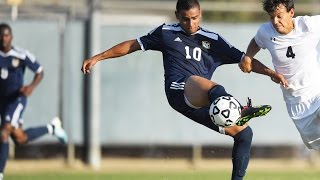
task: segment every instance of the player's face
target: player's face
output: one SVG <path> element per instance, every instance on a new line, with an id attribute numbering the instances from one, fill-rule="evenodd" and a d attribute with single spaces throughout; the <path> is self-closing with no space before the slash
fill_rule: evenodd
<path id="1" fill-rule="evenodd" d="M 1 50 L 5 50 L 11 47 L 12 35 L 9 29 L 5 28 L 1 29 L 0 30 L 0 46 Z"/>
<path id="2" fill-rule="evenodd" d="M 186 33 L 191 34 L 192 34 L 198 31 L 201 19 L 201 10 L 198 8 L 200 7 L 194 7 L 188 10 L 176 12 L 176 16 L 179 21 L 182 28 Z"/>
<path id="3" fill-rule="evenodd" d="M 274 12 L 270 13 L 269 12 L 270 19 L 275 29 L 281 34 L 287 34 L 291 32 L 294 28 L 293 19 L 292 19 L 294 15 L 294 11 L 293 7 L 289 12 L 287 12 L 287 8 L 283 5 L 282 4 L 278 6 Z"/>

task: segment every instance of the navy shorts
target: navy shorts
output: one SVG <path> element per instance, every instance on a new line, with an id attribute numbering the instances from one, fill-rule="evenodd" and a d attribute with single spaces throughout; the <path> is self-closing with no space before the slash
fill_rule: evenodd
<path id="1" fill-rule="evenodd" d="M 19 96 L 7 98 L 2 98 L 1 96 L 0 109 L 0 114 L 1 124 L 8 123 L 10 123 L 13 127 L 18 128 L 20 124 L 24 124 L 23 123 L 22 115 L 25 109 L 27 101 L 27 99 L 25 96 L 21 95 L 19 95 Z"/>
<path id="2" fill-rule="evenodd" d="M 209 106 L 205 107 L 202 107 L 198 109 L 190 107 L 186 102 L 185 100 L 184 91 L 184 85 L 185 83 L 183 79 L 182 81 L 178 82 L 172 82 L 170 86 L 166 88 L 166 93 L 167 99 L 171 107 L 180 113 L 192 120 L 209 128 L 215 131 L 220 132 L 220 131 L 219 127 L 214 124 L 211 119 L 209 113 Z"/>

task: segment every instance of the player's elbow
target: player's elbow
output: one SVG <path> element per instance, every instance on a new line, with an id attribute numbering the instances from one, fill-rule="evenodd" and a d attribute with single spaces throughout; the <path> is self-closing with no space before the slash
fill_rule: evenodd
<path id="1" fill-rule="evenodd" d="M 39 81 L 43 79 L 44 75 L 44 71 L 43 70 L 40 72 L 36 73 L 35 78 L 39 80 Z"/>
<path id="2" fill-rule="evenodd" d="M 250 73 L 252 70 L 252 66 L 248 64 L 242 64 L 240 63 L 238 64 L 240 69 L 241 69 L 242 72 L 246 73 Z"/>
<path id="3" fill-rule="evenodd" d="M 253 59 L 246 55 L 245 55 L 239 63 L 239 65 L 238 63 L 240 69 L 245 73 L 250 73 L 253 69 Z"/>

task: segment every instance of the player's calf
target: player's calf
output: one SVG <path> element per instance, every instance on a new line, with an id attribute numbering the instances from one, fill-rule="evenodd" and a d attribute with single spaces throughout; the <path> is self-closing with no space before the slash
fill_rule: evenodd
<path id="1" fill-rule="evenodd" d="M 250 158 L 250 152 L 253 135 L 252 129 L 248 126 L 233 137 L 234 138 L 234 142 L 232 154 L 232 161 L 233 165 L 232 176 L 232 180 L 242 180 L 245 175 L 249 162 Z"/>

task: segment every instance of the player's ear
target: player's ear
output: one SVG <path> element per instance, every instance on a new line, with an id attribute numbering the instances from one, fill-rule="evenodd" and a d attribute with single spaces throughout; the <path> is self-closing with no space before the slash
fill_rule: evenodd
<path id="1" fill-rule="evenodd" d="M 177 19 L 179 19 L 179 15 L 177 11 L 175 11 L 175 15 Z"/>
<path id="2" fill-rule="evenodd" d="M 292 18 L 294 17 L 295 11 L 294 13 L 294 8 L 291 8 L 291 10 L 289 12 Z"/>

